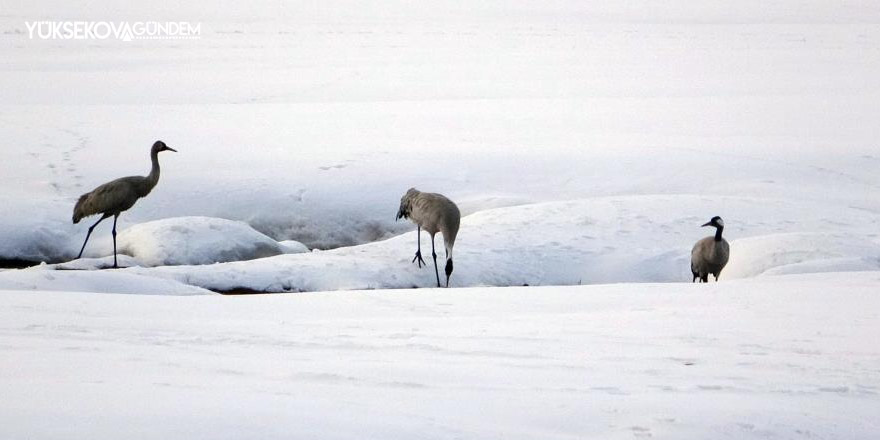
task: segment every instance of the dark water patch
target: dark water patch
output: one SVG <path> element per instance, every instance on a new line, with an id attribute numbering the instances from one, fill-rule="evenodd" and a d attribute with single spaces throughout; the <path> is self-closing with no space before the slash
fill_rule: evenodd
<path id="1" fill-rule="evenodd" d="M 340 290 L 330 290 L 326 291 L 318 290 L 313 291 L 309 290 L 292 289 L 286 290 L 258 290 L 247 287 L 235 287 L 237 288 L 225 289 L 217 289 L 207 288 L 212 292 L 224 295 L 234 296 L 239 295 L 256 295 L 279 294 L 303 293 L 340 292 Z M 398 290 L 419 289 L 423 287 L 415 285 L 408 287 L 383 287 L 382 290 Z M 376 290 L 375 288 L 371 287 L 357 288 L 356 290 L 365 291 Z"/>
<path id="2" fill-rule="evenodd" d="M 115 270 L 119 270 L 128 268 L 133 266 L 122 266 L 114 267 L 111 265 L 97 267 L 93 267 L 81 268 L 61 266 L 54 266 L 54 270 L 61 271 L 92 271 Z"/>
<path id="3" fill-rule="evenodd" d="M 36 266 L 42 263 L 40 261 L 36 261 L 20 259 L 6 259 L 0 258 L 0 268 L 5 269 L 21 269 Z"/>
<path id="4" fill-rule="evenodd" d="M 240 287 L 227 290 L 209 289 L 214 292 L 223 295 L 257 295 L 268 294 L 287 293 L 291 293 L 289 290 L 288 292 L 280 291 L 276 292 L 272 291 L 265 291 L 257 290 L 245 287 Z"/>

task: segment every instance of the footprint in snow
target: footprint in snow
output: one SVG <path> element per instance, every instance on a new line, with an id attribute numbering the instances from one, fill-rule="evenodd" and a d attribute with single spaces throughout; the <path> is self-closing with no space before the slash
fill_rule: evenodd
<path id="1" fill-rule="evenodd" d="M 652 434 L 650 428 L 643 427 L 639 426 L 632 426 L 630 429 L 636 437 L 652 437 Z"/>
<path id="2" fill-rule="evenodd" d="M 347 164 L 335 164 L 337 165 L 326 166 L 322 166 L 318 167 L 320 170 L 324 171 L 328 171 L 332 169 L 342 169 L 347 167 Z"/>

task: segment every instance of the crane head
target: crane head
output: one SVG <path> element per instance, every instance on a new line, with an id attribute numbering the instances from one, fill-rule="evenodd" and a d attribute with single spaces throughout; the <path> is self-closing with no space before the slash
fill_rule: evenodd
<path id="1" fill-rule="evenodd" d="M 163 141 L 159 140 L 158 140 L 153 144 L 152 149 L 152 151 L 156 153 L 164 151 L 168 151 L 177 152 L 177 150 L 171 149 L 173 148 L 167 146 Z"/>
<path id="2" fill-rule="evenodd" d="M 409 218 L 409 206 L 404 204 L 404 202 L 402 201 L 395 219 L 396 221 L 401 219 L 402 218 Z"/>
<path id="3" fill-rule="evenodd" d="M 396 221 L 402 218 L 409 218 L 410 214 L 411 214 L 412 198 L 416 196 L 419 192 L 414 188 L 410 188 L 405 195 L 401 197 L 400 206 L 396 217 Z"/>

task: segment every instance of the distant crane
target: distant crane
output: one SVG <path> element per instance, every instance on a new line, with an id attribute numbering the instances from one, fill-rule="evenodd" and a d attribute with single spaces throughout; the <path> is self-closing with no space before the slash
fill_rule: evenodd
<path id="1" fill-rule="evenodd" d="M 693 283 L 699 278 L 701 282 L 708 283 L 708 274 L 712 274 L 717 282 L 721 272 L 728 262 L 730 253 L 728 242 L 722 238 L 722 234 L 724 227 L 724 223 L 720 216 L 715 216 L 707 223 L 702 225 L 702 227 L 712 226 L 716 228 L 716 233 L 714 237 L 706 237 L 698 241 L 692 249 L 691 269 L 693 276 Z"/>
<path id="2" fill-rule="evenodd" d="M 456 204 L 441 194 L 421 192 L 411 187 L 401 199 L 399 210 L 396 219 L 405 218 L 409 219 L 417 225 L 418 249 L 412 262 L 418 262 L 419 267 L 426 264 L 422 258 L 420 248 L 420 232 L 423 228 L 431 235 L 432 245 L 432 256 L 434 261 L 437 286 L 441 287 L 434 243 L 435 234 L 439 231 L 443 236 L 447 260 L 445 268 L 446 278 L 446 287 L 449 287 L 449 279 L 453 270 L 453 261 L 452 256 L 453 248 L 460 224 L 460 212 Z"/>
<path id="3" fill-rule="evenodd" d="M 102 221 L 111 216 L 115 217 L 112 231 L 114 251 L 114 268 L 118 268 L 116 245 L 116 224 L 119 215 L 133 206 L 138 199 L 147 196 L 156 185 L 160 175 L 160 169 L 158 159 L 158 153 L 164 151 L 177 152 L 160 140 L 154 143 L 151 149 L 151 157 L 152 167 L 148 176 L 132 176 L 120 178 L 101 185 L 92 191 L 81 196 L 74 207 L 72 220 L 74 224 L 78 223 L 82 218 L 97 214 L 102 214 L 101 218 L 88 229 L 88 233 L 77 258 L 81 258 L 83 251 L 94 228 Z"/>

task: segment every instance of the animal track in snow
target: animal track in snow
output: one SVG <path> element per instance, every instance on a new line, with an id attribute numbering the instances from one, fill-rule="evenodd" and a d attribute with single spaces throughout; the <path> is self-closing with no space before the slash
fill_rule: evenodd
<path id="1" fill-rule="evenodd" d="M 320 166 L 317 168 L 323 171 L 327 171 L 335 169 L 342 169 L 347 168 L 349 164 L 353 162 L 354 161 L 348 160 L 347 163 L 339 163 L 331 165 L 324 166 Z"/>
<path id="2" fill-rule="evenodd" d="M 645 438 L 654 436 L 652 435 L 650 428 L 639 426 L 631 426 L 630 429 L 635 437 Z"/>
<path id="3" fill-rule="evenodd" d="M 61 131 L 64 137 L 73 137 L 72 141 L 66 140 L 40 143 L 41 149 L 28 154 L 36 160 L 44 162 L 51 175 L 49 185 L 55 193 L 61 196 L 70 196 L 68 188 L 81 188 L 83 177 L 79 174 L 73 157 L 78 152 L 86 148 L 90 139 L 74 129 L 62 129 Z"/>

